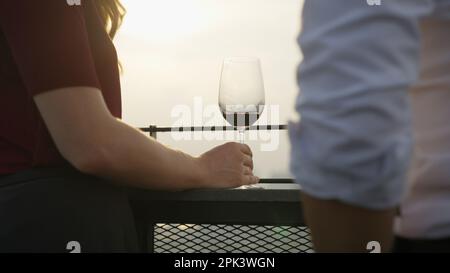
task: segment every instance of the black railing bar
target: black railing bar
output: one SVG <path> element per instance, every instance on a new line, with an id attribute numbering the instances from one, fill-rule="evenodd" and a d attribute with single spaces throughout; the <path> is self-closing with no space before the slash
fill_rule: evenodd
<path id="1" fill-rule="evenodd" d="M 233 126 L 197 126 L 175 127 L 166 127 L 148 126 L 150 127 L 139 128 L 144 132 L 154 133 L 157 132 L 183 132 L 204 131 L 218 131 L 239 130 Z M 287 130 L 289 125 L 256 125 L 254 126 L 250 126 L 245 130 Z"/>
<path id="2" fill-rule="evenodd" d="M 260 183 L 273 184 L 291 184 L 296 182 L 293 179 L 289 178 L 264 178 L 260 180 Z"/>

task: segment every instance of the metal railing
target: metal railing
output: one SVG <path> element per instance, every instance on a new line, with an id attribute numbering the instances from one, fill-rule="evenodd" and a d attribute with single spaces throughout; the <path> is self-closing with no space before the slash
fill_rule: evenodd
<path id="1" fill-rule="evenodd" d="M 186 132 L 207 131 L 230 131 L 237 130 L 237 128 L 233 126 L 196 126 L 174 127 L 159 127 L 154 125 L 150 125 L 149 127 L 140 128 L 141 131 L 149 133 L 150 136 L 156 139 L 157 137 L 157 133 L 162 132 Z M 245 129 L 250 131 L 255 130 L 287 130 L 289 125 L 256 125 L 254 126 L 250 126 Z"/>

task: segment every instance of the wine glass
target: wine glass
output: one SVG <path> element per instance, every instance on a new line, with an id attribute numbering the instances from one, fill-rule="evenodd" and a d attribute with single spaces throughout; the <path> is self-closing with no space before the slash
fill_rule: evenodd
<path id="1" fill-rule="evenodd" d="M 265 93 L 260 61 L 258 58 L 250 57 L 232 57 L 227 58 L 223 61 L 219 91 L 219 106 L 223 116 L 230 125 L 235 127 L 239 132 L 239 142 L 244 144 L 244 133 L 246 129 L 257 121 L 263 111 L 265 103 Z"/>

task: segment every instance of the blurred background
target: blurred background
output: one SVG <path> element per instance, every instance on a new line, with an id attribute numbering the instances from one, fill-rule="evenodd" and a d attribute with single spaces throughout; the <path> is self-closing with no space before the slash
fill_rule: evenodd
<path id="1" fill-rule="evenodd" d="M 204 107 L 218 104 L 218 92 L 221 64 L 225 57 L 234 56 L 255 56 L 261 59 L 266 95 L 266 104 L 279 106 L 279 122 L 283 124 L 295 118 L 294 104 L 297 93 L 296 72 L 301 56 L 296 40 L 300 30 L 302 0 L 147 0 L 143 1 L 129 0 L 121 0 L 127 10 L 127 15 L 115 42 L 123 69 L 122 79 L 123 119 L 130 124 L 140 128 L 151 125 L 164 126 L 172 126 L 178 119 L 172 116 L 173 109 L 179 104 L 194 108 L 194 98 L 201 99 Z M 279 132 L 279 144 L 274 151 L 261 151 L 261 142 L 277 142 L 274 140 L 245 140 L 254 150 L 255 174 L 263 178 L 289 177 L 289 144 L 287 132 Z M 171 133 L 165 134 L 159 133 L 158 140 L 172 147 L 197 155 L 216 145 L 223 144 L 225 140 L 176 140 Z M 203 120 L 197 120 L 183 126 L 203 125 Z M 225 121 L 217 119 L 217 125 L 223 125 Z"/>

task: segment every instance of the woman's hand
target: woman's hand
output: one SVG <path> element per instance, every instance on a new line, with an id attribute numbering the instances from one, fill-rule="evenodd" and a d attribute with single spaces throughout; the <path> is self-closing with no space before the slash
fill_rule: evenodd
<path id="1" fill-rule="evenodd" d="M 231 188 L 246 185 L 255 184 L 259 182 L 259 178 L 253 175 L 253 167 L 252 152 L 248 145 L 231 142 L 214 148 L 203 154 L 197 159 L 203 174 L 202 184 L 208 188 Z"/>

